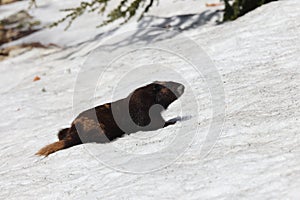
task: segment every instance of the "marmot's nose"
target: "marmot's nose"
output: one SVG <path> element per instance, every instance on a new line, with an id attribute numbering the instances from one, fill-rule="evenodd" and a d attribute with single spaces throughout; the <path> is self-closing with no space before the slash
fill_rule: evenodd
<path id="1" fill-rule="evenodd" d="M 180 95 L 182 95 L 184 91 L 184 86 L 183 85 L 179 85 L 181 86 L 177 87 L 177 93 Z"/>

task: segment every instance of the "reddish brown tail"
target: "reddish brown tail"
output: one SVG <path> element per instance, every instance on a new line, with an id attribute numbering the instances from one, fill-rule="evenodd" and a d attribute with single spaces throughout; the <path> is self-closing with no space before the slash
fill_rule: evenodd
<path id="1" fill-rule="evenodd" d="M 70 147 L 69 142 L 64 140 L 60 140 L 60 141 L 50 144 L 44 147 L 37 152 L 36 155 L 44 156 L 48 156 L 50 154 L 63 149 Z"/>

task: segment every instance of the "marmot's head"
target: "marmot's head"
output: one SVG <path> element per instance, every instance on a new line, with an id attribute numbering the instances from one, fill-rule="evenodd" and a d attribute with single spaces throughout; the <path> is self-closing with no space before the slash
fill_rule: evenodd
<path id="1" fill-rule="evenodd" d="M 139 99 L 141 104 L 145 104 L 143 106 L 149 107 L 155 104 L 160 104 L 163 108 L 167 109 L 168 106 L 182 95 L 184 91 L 184 87 L 183 85 L 179 83 L 173 82 L 155 81 L 155 82 L 140 88 L 134 91 L 132 98 L 132 100 L 137 102 L 136 99 Z"/>
<path id="2" fill-rule="evenodd" d="M 150 119 L 149 112 L 151 107 L 157 104 L 161 105 L 162 109 L 167 109 L 170 104 L 176 100 L 182 95 L 184 91 L 184 87 L 182 84 L 174 82 L 155 81 L 155 82 L 137 89 L 129 96 L 130 100 L 129 101 L 129 110 L 131 118 L 137 125 L 144 126 L 149 124 L 151 120 Z M 153 111 L 152 116 L 153 114 L 155 119 L 161 120 L 161 109 Z M 160 107 L 155 107 L 158 108 Z"/>
<path id="3" fill-rule="evenodd" d="M 151 84 L 155 93 L 156 98 L 154 103 L 162 105 L 165 109 L 173 102 L 179 98 L 184 92 L 185 87 L 182 84 L 174 82 L 169 81 L 169 82 L 156 81 Z"/>

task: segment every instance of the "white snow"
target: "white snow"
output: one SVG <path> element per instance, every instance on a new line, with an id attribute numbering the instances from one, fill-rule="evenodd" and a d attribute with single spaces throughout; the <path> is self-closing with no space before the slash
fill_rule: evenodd
<path id="1" fill-rule="evenodd" d="M 51 29 L 45 29 L 8 45 L 33 41 L 40 41 L 45 44 L 54 43 L 64 48 L 34 49 L 15 57 L 0 62 L 0 108 L 2 116 L 0 123 L 1 138 L 0 143 L 0 199 L 187 199 L 290 199 L 295 200 L 300 198 L 300 121 L 300 67 L 300 0 L 284 0 L 265 5 L 233 22 L 215 25 L 216 16 L 201 26 L 189 29 L 181 33 L 192 39 L 205 50 L 213 61 L 222 79 L 225 93 L 226 113 L 222 134 L 210 154 L 204 159 L 200 157 L 201 140 L 194 142 L 180 158 L 163 169 L 143 174 L 124 173 L 102 164 L 95 156 L 100 155 L 114 163 L 124 164 L 132 162 L 134 167 L 141 168 L 148 164 L 147 159 L 134 165 L 134 156 L 128 158 L 114 153 L 112 148 L 123 147 L 128 151 L 145 153 L 163 147 L 180 127 L 188 130 L 191 118 L 157 132 L 138 132 L 135 137 L 147 137 L 152 134 L 151 138 L 137 142 L 134 136 L 126 136 L 110 144 L 83 144 L 61 151 L 44 158 L 33 155 L 43 146 L 57 140 L 56 134 L 60 128 L 67 127 L 77 113 L 73 113 L 73 98 L 77 75 L 90 52 L 97 47 L 100 42 L 112 36 L 137 27 L 161 24 L 161 18 L 152 16 L 168 17 L 186 13 L 190 8 L 190 13 L 200 13 L 207 8 L 197 6 L 207 1 L 192 1 L 191 5 L 183 1 L 160 1 L 161 7 L 153 8 L 148 17 L 138 23 L 134 21 L 106 34 L 108 28 L 96 29 L 99 21 L 94 14 L 88 14 L 77 20 L 68 31 L 63 32 L 64 25 Z M 193 125 L 200 129 L 199 136 L 203 136 L 207 130 L 211 115 L 211 109 L 209 93 L 202 79 L 189 72 L 189 66 L 176 58 L 169 57 L 168 66 L 181 71 L 187 81 L 194 82 L 194 89 L 199 105 L 200 122 Z M 135 62 L 128 57 L 116 63 L 103 79 L 103 91 L 96 90 L 96 103 L 100 104 L 110 100 L 115 78 L 124 75 L 126 65 Z M 38 1 L 40 7 L 31 11 L 33 15 L 40 19 L 46 24 L 61 17 L 56 9 L 77 5 L 72 0 L 58 1 Z M 187 92 L 180 101 L 174 103 L 166 113 L 166 118 L 179 116 L 180 103 L 185 106 L 181 109 L 186 113 L 193 113 L 195 108 Z M 0 19 L 28 6 L 27 1 L 0 7 Z M 143 80 L 138 77 L 115 96 L 122 97 L 142 84 Z M 158 165 L 167 162 L 176 152 L 171 151 L 153 158 Z M 161 56 L 144 53 L 141 62 Z M 42 80 L 35 82 L 31 81 L 37 74 Z M 130 47 L 131 43 L 124 41 L 122 48 Z M 163 8 L 166 15 L 161 15 Z M 186 25 L 193 20 L 191 17 Z M 44 87 L 47 92 L 41 92 Z M 177 11 L 182 7 L 183 12 Z M 84 68 L 93 72 L 91 68 Z"/>

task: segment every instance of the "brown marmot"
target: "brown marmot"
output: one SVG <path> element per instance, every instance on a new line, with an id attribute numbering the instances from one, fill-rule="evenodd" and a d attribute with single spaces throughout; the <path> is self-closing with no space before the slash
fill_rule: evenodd
<path id="1" fill-rule="evenodd" d="M 182 84 L 174 82 L 160 82 L 156 81 L 152 83 L 137 89 L 125 98 L 111 103 L 107 103 L 85 111 L 79 114 L 72 123 L 70 128 L 65 128 L 59 131 L 58 135 L 59 141 L 46 146 L 37 152 L 36 154 L 46 156 L 57 151 L 80 144 L 88 142 L 92 142 L 103 143 L 111 141 L 121 136 L 125 133 L 129 134 L 139 131 L 156 130 L 175 123 L 174 121 L 166 122 L 161 115 L 161 112 L 182 95 L 184 91 L 184 87 Z"/>

